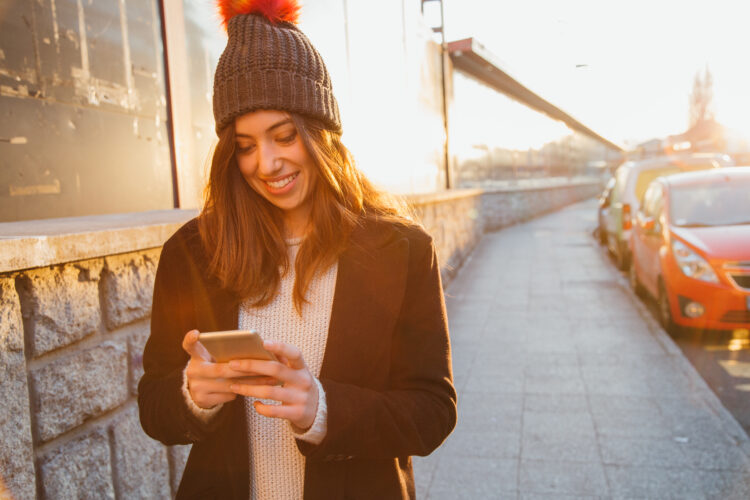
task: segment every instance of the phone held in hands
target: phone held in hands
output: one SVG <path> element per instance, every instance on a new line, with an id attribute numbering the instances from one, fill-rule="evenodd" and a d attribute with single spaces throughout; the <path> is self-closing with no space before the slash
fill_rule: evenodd
<path id="1" fill-rule="evenodd" d="M 276 356 L 263 347 L 263 340 L 258 332 L 250 330 L 230 330 L 226 331 L 220 331 L 200 333 L 198 339 L 201 343 L 209 352 L 216 362 L 224 363 L 237 359 L 244 359 L 277 360 Z"/>

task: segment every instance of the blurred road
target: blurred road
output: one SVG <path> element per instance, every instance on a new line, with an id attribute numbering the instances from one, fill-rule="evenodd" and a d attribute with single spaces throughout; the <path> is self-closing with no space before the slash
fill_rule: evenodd
<path id="1" fill-rule="evenodd" d="M 432 499 L 605 498 L 750 498 L 750 439 L 677 346 L 652 317 L 646 305 L 633 295 L 624 276 L 617 271 L 591 234 L 596 224 L 596 202 L 591 200 L 485 236 L 447 291 L 456 386 L 459 392 L 459 420 L 456 430 L 433 455 L 414 458 L 418 497 Z M 732 383 L 736 391 L 742 364 L 722 363 L 748 351 L 711 350 L 699 343 L 684 351 L 713 353 L 716 361 L 695 364 L 721 367 L 728 373 L 734 373 Z"/>

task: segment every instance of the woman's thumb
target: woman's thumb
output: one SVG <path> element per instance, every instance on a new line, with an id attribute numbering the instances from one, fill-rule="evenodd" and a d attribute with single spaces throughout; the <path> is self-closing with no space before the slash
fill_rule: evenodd
<path id="1" fill-rule="evenodd" d="M 185 351 L 192 357 L 201 357 L 198 347 L 198 342 L 199 334 L 198 330 L 192 330 L 187 333 L 183 339 L 182 346 Z"/>

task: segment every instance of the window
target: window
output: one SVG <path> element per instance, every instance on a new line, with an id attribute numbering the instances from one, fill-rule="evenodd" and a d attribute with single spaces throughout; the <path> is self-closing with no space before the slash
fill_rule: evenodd
<path id="1" fill-rule="evenodd" d="M 11 2 L 4 5 L 0 23 L 0 123 L 0 206 L 0 222 L 172 208 L 174 204 L 166 107 L 163 50 L 158 0 L 143 0 L 139 2 L 57 0 L 52 10 L 46 2 Z"/>

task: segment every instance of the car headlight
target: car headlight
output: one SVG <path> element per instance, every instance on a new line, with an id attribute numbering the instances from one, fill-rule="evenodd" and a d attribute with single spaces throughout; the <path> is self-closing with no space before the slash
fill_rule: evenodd
<path id="1" fill-rule="evenodd" d="M 718 279 L 715 273 L 707 261 L 679 240 L 672 240 L 672 251 L 680 269 L 688 277 L 699 280 L 712 283 L 718 283 Z"/>

